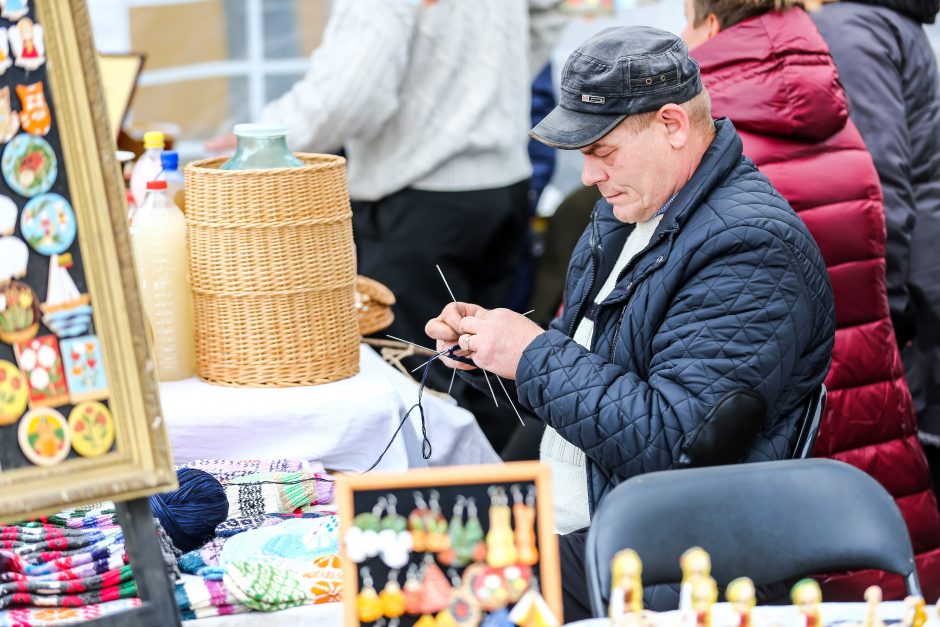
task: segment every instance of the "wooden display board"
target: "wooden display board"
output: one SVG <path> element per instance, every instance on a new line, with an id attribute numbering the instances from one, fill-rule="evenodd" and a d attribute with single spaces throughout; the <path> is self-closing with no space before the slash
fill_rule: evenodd
<path id="1" fill-rule="evenodd" d="M 357 514 L 372 511 L 379 499 L 392 493 L 397 499 L 397 512 L 407 517 L 415 507 L 415 491 L 421 492 L 426 500 L 431 490 L 438 491 L 441 510 L 449 522 L 457 496 L 474 497 L 484 532 L 488 532 L 490 527 L 488 512 L 490 501 L 489 487 L 501 488 L 509 495 L 514 484 L 524 491 L 532 485 L 535 491 L 535 527 L 538 562 L 531 568 L 544 598 L 559 621 L 563 622 L 560 570 L 557 538 L 555 531 L 549 466 L 536 462 L 519 462 L 497 465 L 447 467 L 413 470 L 403 473 L 370 473 L 352 476 L 338 476 L 335 485 L 335 497 L 338 508 L 344 572 L 343 600 L 344 604 L 344 624 L 348 627 L 360 626 L 356 603 L 361 586 L 360 567 L 369 566 L 376 590 L 381 593 L 390 569 L 378 556 L 356 564 L 347 557 L 345 538 Z M 420 565 L 429 553 L 410 553 L 409 564 Z M 400 627 L 413 626 L 419 617 L 406 615 L 399 618 Z M 452 568 L 461 576 L 466 567 Z M 450 569 L 440 566 L 445 573 Z M 403 576 L 398 581 L 403 584 Z"/>
<path id="2" fill-rule="evenodd" d="M 123 181 L 115 158 L 85 0 L 31 0 L 0 3 L 0 238 L 0 506 L 0 521 L 14 520 L 108 499 L 121 502 L 177 487 L 148 344 L 127 233 Z"/>

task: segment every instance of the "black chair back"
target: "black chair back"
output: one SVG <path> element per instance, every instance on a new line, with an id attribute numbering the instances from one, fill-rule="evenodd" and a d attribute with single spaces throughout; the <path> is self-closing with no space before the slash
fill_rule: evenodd
<path id="1" fill-rule="evenodd" d="M 586 567 L 593 615 L 606 617 L 611 583 L 610 563 L 616 552 L 627 547 L 636 550 L 643 562 L 643 586 L 678 583 L 681 579 L 679 556 L 691 546 L 701 546 L 712 555 L 712 574 L 721 586 L 740 576 L 748 576 L 759 586 L 817 573 L 868 568 L 879 569 L 905 576 L 909 594 L 920 594 L 910 538 L 904 521 L 890 494 L 869 475 L 847 464 L 827 459 L 791 460 L 656 472 L 637 476 L 614 488 L 602 502 L 593 519 L 586 539 Z"/>
<path id="2" fill-rule="evenodd" d="M 811 396 L 801 417 L 800 430 L 792 454 L 792 459 L 809 459 L 816 440 L 826 402 L 827 392 L 825 385 L 821 384 L 819 389 Z"/>

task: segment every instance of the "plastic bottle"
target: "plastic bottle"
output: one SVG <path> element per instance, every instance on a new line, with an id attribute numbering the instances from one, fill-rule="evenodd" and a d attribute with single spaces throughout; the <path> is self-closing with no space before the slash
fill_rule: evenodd
<path id="1" fill-rule="evenodd" d="M 167 181 L 152 181 L 147 184 L 147 192 L 144 202 L 134 214 L 131 235 L 140 291 L 146 316 L 153 334 L 153 351 L 158 378 L 162 381 L 171 381 L 191 377 L 194 373 L 194 337 L 193 304 L 188 271 L 187 225 L 182 212 L 167 195 Z"/>
<path id="2" fill-rule="evenodd" d="M 162 170 L 162 165 L 160 161 L 160 156 L 165 144 L 165 138 L 163 133 L 158 131 L 149 131 L 144 134 L 144 152 L 135 164 L 132 173 L 130 187 L 137 205 L 141 206 L 146 195 L 146 184 L 155 179 Z"/>
<path id="3" fill-rule="evenodd" d="M 235 155 L 220 167 L 225 170 L 266 169 L 270 168 L 299 167 L 305 165 L 291 153 L 287 146 L 286 139 L 286 128 L 278 126 L 258 124 L 240 124 L 233 127 L 237 140 Z"/>
<path id="4" fill-rule="evenodd" d="M 157 176 L 156 180 L 165 180 L 167 183 L 167 194 L 180 209 L 185 213 L 186 209 L 185 204 L 185 178 L 182 172 L 179 171 L 179 156 L 176 151 L 168 150 L 164 150 L 160 156 L 162 168 L 161 173 Z"/>

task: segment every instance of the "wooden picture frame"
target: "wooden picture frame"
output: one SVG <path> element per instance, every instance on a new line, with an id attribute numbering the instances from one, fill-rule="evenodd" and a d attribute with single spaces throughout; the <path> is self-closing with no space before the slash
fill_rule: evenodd
<path id="1" fill-rule="evenodd" d="M 555 530 L 550 467 L 538 462 L 512 462 L 507 464 L 444 467 L 410 470 L 404 473 L 369 473 L 357 475 L 340 475 L 336 477 L 334 494 L 340 526 L 340 544 L 343 557 L 344 584 L 342 592 L 344 607 L 344 626 L 358 627 L 360 623 L 357 616 L 356 601 L 359 591 L 359 565 L 346 558 L 343 540 L 356 515 L 363 512 L 355 508 L 355 497 L 364 493 L 380 494 L 384 491 L 403 490 L 424 490 L 450 488 L 462 486 L 484 486 L 506 484 L 534 484 L 536 489 L 536 533 L 539 553 L 538 570 L 541 593 L 554 614 L 563 623 L 559 549 Z M 482 507 L 479 515 L 486 529 L 486 510 Z M 399 513 L 408 516 L 409 512 L 399 507 Z M 380 589 L 384 582 L 376 582 L 376 586 Z M 450 512 L 445 510 L 445 516 L 449 517 Z"/>
<path id="2" fill-rule="evenodd" d="M 77 233 L 66 254 L 76 263 L 70 271 L 80 291 L 87 292 L 92 310 L 90 333 L 96 335 L 107 381 L 107 396 L 101 398 L 113 417 L 115 440 L 109 451 L 95 457 L 79 457 L 74 445 L 63 462 L 40 466 L 22 462 L 16 423 L 0 426 L 0 523 L 104 500 L 123 501 L 177 488 L 170 447 L 162 415 L 127 230 L 124 184 L 115 156 L 114 138 L 110 134 L 86 0 L 31 0 L 28 17 L 41 26 L 45 48 L 45 65 L 33 71 L 11 66 L 0 78 L 0 88 L 42 80 L 52 122 L 45 139 L 57 155 L 58 168 L 53 190 L 68 200 L 73 208 Z M 0 179 L 0 194 L 14 200 L 19 214 L 13 236 L 30 242 L 28 271 L 18 280 L 34 287 L 39 300 L 46 289 L 46 273 L 52 258 L 38 252 L 33 242 L 22 233 L 22 214 L 30 197 L 15 194 L 6 177 Z M 0 342 L 0 359 L 13 362 L 9 343 Z M 53 334 L 44 321 L 37 337 Z M 4 17 L 0 26 L 9 28 L 12 22 Z M 59 412 L 67 417 L 71 402 Z"/>
<path id="3" fill-rule="evenodd" d="M 131 52 L 126 54 L 98 53 L 98 61 L 105 103 L 108 113 L 109 128 L 111 135 L 116 142 L 130 107 L 146 57 L 143 53 Z"/>

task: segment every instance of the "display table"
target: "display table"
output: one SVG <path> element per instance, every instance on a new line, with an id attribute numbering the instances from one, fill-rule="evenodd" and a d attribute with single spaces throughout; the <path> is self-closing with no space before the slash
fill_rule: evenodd
<path id="1" fill-rule="evenodd" d="M 833 625 L 845 625 L 862 624 L 867 610 L 867 603 L 822 603 L 821 608 L 822 627 Z M 796 606 L 759 606 L 754 609 L 753 624 L 757 627 L 768 627 L 772 625 L 783 627 L 795 627 L 803 624 Z M 738 620 L 729 603 L 719 603 L 714 606 L 712 616 L 712 627 L 738 627 Z M 882 603 L 879 607 L 879 615 L 882 621 L 889 624 L 898 622 L 902 619 L 905 609 L 902 601 Z M 676 611 L 656 614 L 656 624 L 662 627 L 680 627 L 684 624 L 680 613 Z M 609 627 L 610 623 L 609 619 L 592 619 L 568 623 L 573 627 Z M 933 611 L 933 606 L 928 604 L 927 610 L 929 616 Z"/>
<path id="2" fill-rule="evenodd" d="M 360 345 L 360 373 L 354 377 L 320 386 L 284 388 L 242 388 L 211 385 L 196 379 L 160 384 L 161 401 L 176 464 L 204 458 L 247 459 L 287 458 L 320 461 L 328 469 L 350 472 L 363 471 L 372 465 L 390 441 L 404 414 L 416 402 L 418 385 L 387 364 L 368 346 Z M 451 402 L 426 393 L 423 398 L 428 436 L 433 448 L 431 460 L 422 459 L 420 414 L 415 410 L 376 469 L 401 470 L 415 467 L 464 464 L 498 463 L 499 459 L 470 413 Z"/>
<path id="3" fill-rule="evenodd" d="M 327 604 L 303 606 L 270 613 L 252 612 L 248 613 L 199 619 L 183 622 L 184 627 L 252 627 L 262 624 L 268 627 L 341 627 L 343 623 L 343 603 L 329 603 Z"/>

